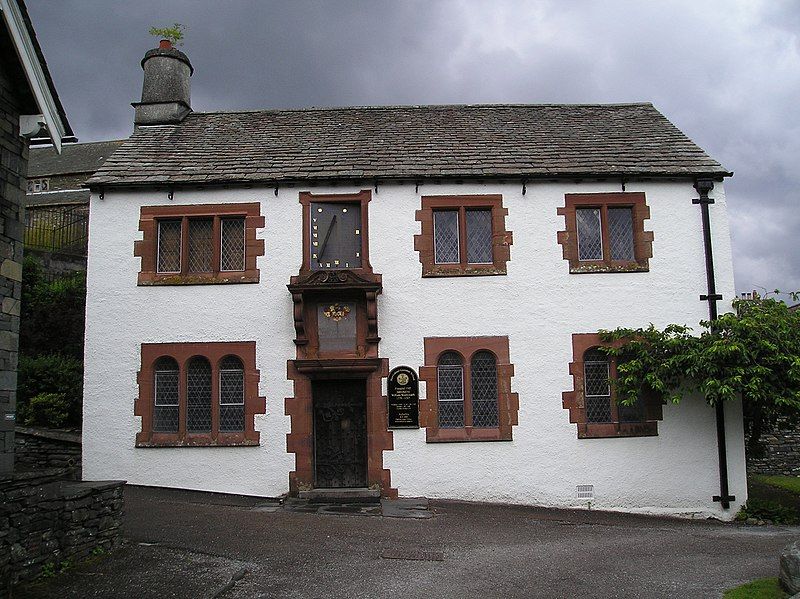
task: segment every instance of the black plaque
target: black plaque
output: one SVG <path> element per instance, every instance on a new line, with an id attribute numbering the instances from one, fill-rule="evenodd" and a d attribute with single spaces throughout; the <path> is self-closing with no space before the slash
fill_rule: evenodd
<path id="1" fill-rule="evenodd" d="M 419 401 L 418 378 L 414 369 L 404 366 L 398 366 L 391 371 L 388 378 L 388 425 L 390 429 L 405 428 L 419 428 Z"/>

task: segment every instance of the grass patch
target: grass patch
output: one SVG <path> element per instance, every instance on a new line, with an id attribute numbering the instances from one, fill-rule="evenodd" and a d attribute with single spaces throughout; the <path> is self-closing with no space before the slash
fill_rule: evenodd
<path id="1" fill-rule="evenodd" d="M 748 500 L 737 516 L 738 521 L 753 518 L 770 522 L 774 524 L 789 525 L 800 524 L 800 478 L 784 476 L 770 476 L 750 475 L 748 479 Z"/>
<path id="2" fill-rule="evenodd" d="M 739 586 L 724 592 L 723 599 L 784 599 L 790 596 L 780 588 L 778 578 L 763 578 Z"/>
<path id="3" fill-rule="evenodd" d="M 800 495 L 800 477 L 792 476 L 774 476 L 754 475 L 752 478 L 757 481 L 770 486 L 780 488 L 786 490 L 795 494 Z"/>

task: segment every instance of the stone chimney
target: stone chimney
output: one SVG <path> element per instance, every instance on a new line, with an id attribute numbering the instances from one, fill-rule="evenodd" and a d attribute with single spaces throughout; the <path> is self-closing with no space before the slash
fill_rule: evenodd
<path id="1" fill-rule="evenodd" d="M 141 102 L 132 103 L 135 109 L 134 126 L 170 124 L 182 121 L 191 110 L 190 101 L 190 78 L 193 72 L 193 68 L 187 56 L 173 47 L 169 40 L 162 40 L 159 47 L 148 51 L 141 62 L 144 73 L 144 77 Z"/>

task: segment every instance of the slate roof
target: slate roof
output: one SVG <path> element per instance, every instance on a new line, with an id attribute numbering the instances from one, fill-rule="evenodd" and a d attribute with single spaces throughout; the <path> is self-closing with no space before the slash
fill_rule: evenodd
<path id="1" fill-rule="evenodd" d="M 57 175 L 87 173 L 94 173 L 117 148 L 122 144 L 124 140 L 106 141 L 63 145 L 61 154 L 57 153 L 54 147 L 34 147 L 30 149 L 28 171 L 28 178 L 33 178 Z"/>
<path id="2" fill-rule="evenodd" d="M 232 183 L 348 179 L 412 179 L 427 178 L 619 176 L 728 176 L 732 174 L 698 147 L 649 103 L 602 105 L 484 105 L 412 106 L 190 113 L 180 124 L 140 127 L 88 181 L 89 186 Z"/>
<path id="3" fill-rule="evenodd" d="M 48 192 L 28 193 L 25 197 L 25 204 L 27 207 L 40 206 L 49 206 L 79 204 L 89 204 L 90 198 L 90 191 L 87 189 L 73 190 Z"/>

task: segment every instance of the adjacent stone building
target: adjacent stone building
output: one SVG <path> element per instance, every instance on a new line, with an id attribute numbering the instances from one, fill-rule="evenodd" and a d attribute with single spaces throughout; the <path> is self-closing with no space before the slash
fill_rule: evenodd
<path id="1" fill-rule="evenodd" d="M 55 151 L 60 151 L 62 142 L 73 134 L 57 94 L 23 0 L 0 0 L 0 291 L 3 295 L 0 316 L 0 474 L 11 472 L 13 468 L 17 368 L 24 223 L 24 205 L 26 189 L 26 174 L 31 140 L 52 141 Z"/>

